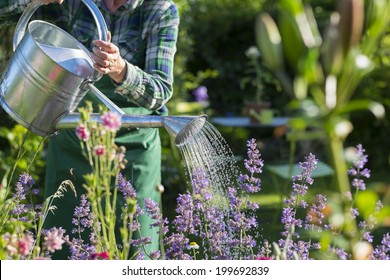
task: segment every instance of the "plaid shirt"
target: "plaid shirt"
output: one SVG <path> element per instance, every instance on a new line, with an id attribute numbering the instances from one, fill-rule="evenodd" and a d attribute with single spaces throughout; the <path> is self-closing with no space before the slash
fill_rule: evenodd
<path id="1" fill-rule="evenodd" d="M 112 42 L 119 47 L 121 55 L 126 61 L 127 67 L 126 79 L 120 85 L 116 84 L 115 92 L 127 97 L 133 102 L 142 107 L 153 110 L 159 109 L 171 98 L 173 91 L 173 65 L 178 32 L 179 18 L 177 7 L 171 0 L 129 0 L 113 14 L 109 12 L 102 0 L 93 0 L 99 8 L 112 35 Z M 65 0 L 62 5 L 52 4 L 38 9 L 34 16 L 50 21 L 55 22 L 58 26 L 67 30 L 78 40 L 91 49 L 91 41 L 97 38 L 96 24 L 86 6 L 79 0 Z M 21 13 L 31 0 L 0 0 L 0 22 L 8 21 L 17 18 L 15 15 Z M 80 7 L 80 14 L 73 19 Z"/>

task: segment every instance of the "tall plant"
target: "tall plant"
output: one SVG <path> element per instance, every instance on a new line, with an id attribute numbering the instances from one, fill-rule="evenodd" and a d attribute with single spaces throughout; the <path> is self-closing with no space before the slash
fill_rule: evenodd
<path id="1" fill-rule="evenodd" d="M 364 0 L 343 0 L 339 1 L 336 11 L 331 14 L 328 25 L 323 35 L 320 32 L 311 7 L 303 4 L 301 0 L 280 0 L 279 15 L 277 22 L 268 13 L 261 13 L 256 20 L 256 38 L 260 51 L 263 55 L 264 63 L 280 81 L 285 92 L 290 95 L 293 101 L 292 105 L 296 113 L 291 120 L 290 125 L 292 130 L 289 136 L 293 142 L 302 139 L 326 139 L 335 171 L 335 180 L 339 191 L 342 195 L 345 208 L 350 209 L 351 205 L 345 195 L 351 191 L 351 186 L 347 174 L 347 165 L 344 156 L 344 141 L 353 128 L 349 118 L 351 113 L 360 110 L 369 110 L 378 118 L 383 117 L 384 109 L 382 105 L 369 99 L 359 99 L 353 98 L 357 88 L 364 77 L 373 70 L 375 65 L 372 61 L 377 45 L 390 26 L 390 0 L 373 0 L 368 2 L 365 8 Z M 356 225 L 346 210 L 344 231 L 352 237 L 356 235 Z M 356 238 L 351 238 L 352 246 L 356 242 Z"/>

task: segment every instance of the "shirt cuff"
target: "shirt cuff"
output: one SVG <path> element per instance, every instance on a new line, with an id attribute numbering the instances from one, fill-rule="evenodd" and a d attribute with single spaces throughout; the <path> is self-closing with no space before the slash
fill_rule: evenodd
<path id="1" fill-rule="evenodd" d="M 132 93 L 136 91 L 137 87 L 141 86 L 142 80 L 141 75 L 139 70 L 138 68 L 127 61 L 125 61 L 126 63 L 126 67 L 127 69 L 125 78 L 123 82 L 119 84 L 116 84 L 117 86 L 115 90 L 116 93 L 130 97 Z"/>

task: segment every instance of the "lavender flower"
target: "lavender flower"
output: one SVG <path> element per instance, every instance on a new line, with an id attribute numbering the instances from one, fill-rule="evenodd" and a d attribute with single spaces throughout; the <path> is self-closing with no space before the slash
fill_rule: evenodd
<path id="1" fill-rule="evenodd" d="M 189 243 L 188 237 L 187 239 L 184 234 L 180 233 L 175 233 L 177 234 L 172 234 L 171 236 L 167 237 L 164 238 L 164 244 L 166 247 L 166 259 L 171 260 L 192 260 L 193 258 L 188 254 L 183 251 L 188 247 Z"/>
<path id="2" fill-rule="evenodd" d="M 378 245 L 374 250 L 371 256 L 372 259 L 381 260 L 390 260 L 390 233 L 386 233 L 385 235 L 384 233 L 381 243 L 381 245 Z"/>
<path id="3" fill-rule="evenodd" d="M 256 177 L 255 178 L 255 174 L 261 174 L 263 170 L 264 162 L 261 158 L 259 151 L 257 148 L 257 144 L 255 139 L 250 139 L 247 143 L 248 148 L 247 153 L 248 158 L 244 160 L 244 165 L 246 169 L 251 175 L 246 175 L 240 174 L 238 178 L 238 182 L 240 187 L 244 190 L 250 193 L 254 193 L 261 190 L 261 179 Z"/>
<path id="4" fill-rule="evenodd" d="M 31 188 L 35 183 L 34 179 L 27 173 L 20 174 L 18 182 L 16 183 L 15 190 L 12 195 L 15 200 L 18 201 L 22 201 L 26 199 L 28 193 Z"/>
<path id="5" fill-rule="evenodd" d="M 299 163 L 301 170 L 301 174 L 292 177 L 293 185 L 292 184 L 293 191 L 290 198 L 285 199 L 285 204 L 295 207 L 302 206 L 300 207 L 307 208 L 307 203 L 303 199 L 299 200 L 301 198 L 305 196 L 307 192 L 308 188 L 307 184 L 311 185 L 314 181 L 311 175 L 315 168 L 317 167 L 318 161 L 314 155 L 310 153 L 306 158 L 306 162 L 301 162 Z"/>
<path id="6" fill-rule="evenodd" d="M 31 201 L 27 203 L 27 196 L 37 193 L 33 186 L 35 183 L 34 179 L 28 173 L 24 173 L 19 176 L 19 179 L 15 186 L 15 190 L 12 194 L 14 201 L 14 208 L 10 211 L 11 215 L 17 217 L 12 217 L 12 219 L 16 219 L 20 221 L 27 222 L 31 219 L 35 219 L 39 217 L 38 213 L 34 211 L 34 207 Z M 28 215 L 33 213 L 32 217 Z"/>
<path id="7" fill-rule="evenodd" d="M 193 192 L 195 195 L 199 195 L 205 202 L 209 201 L 212 197 L 212 194 L 209 188 L 210 183 L 208 179 L 204 170 L 200 168 L 194 170 L 192 180 Z"/>
<path id="8" fill-rule="evenodd" d="M 130 243 L 132 246 L 139 247 L 149 244 L 151 244 L 152 240 L 151 237 L 142 237 L 138 239 L 134 239 L 130 241 Z"/>
<path id="9" fill-rule="evenodd" d="M 283 208 L 282 212 L 281 221 L 285 230 L 280 234 L 286 238 L 279 240 L 279 245 L 283 250 L 283 258 L 292 259 L 298 258 L 303 259 L 309 259 L 309 251 L 318 247 L 317 244 L 312 245 L 312 243 L 299 240 L 294 242 L 294 237 L 299 238 L 299 234 L 294 229 L 303 227 L 303 221 L 299 218 L 296 217 L 298 207 L 307 208 L 309 204 L 303 199 L 307 192 L 308 188 L 307 184 L 311 185 L 314 181 L 311 177 L 313 171 L 316 167 L 318 162 L 314 155 L 310 153 L 306 158 L 306 162 L 300 162 L 301 174 L 291 178 L 293 182 L 292 187 L 293 190 L 290 197 L 285 200 L 286 207 Z M 326 206 L 324 206 L 326 199 L 322 196 L 317 196 L 314 204 L 309 207 L 309 211 L 306 220 L 305 229 L 314 228 L 313 224 L 322 222 L 323 215 L 320 211 Z"/>
<path id="10" fill-rule="evenodd" d="M 70 241 L 68 234 L 65 238 L 65 240 L 70 249 L 70 259 L 73 260 L 87 260 L 91 258 L 95 252 L 96 251 L 95 246 L 89 244 L 84 242 L 84 240 L 80 238 L 74 238 Z"/>
<path id="11" fill-rule="evenodd" d="M 136 193 L 135 189 L 133 188 L 131 183 L 130 181 L 126 181 L 122 174 L 120 172 L 118 176 L 118 181 L 117 186 L 118 190 L 122 193 L 125 198 L 129 198 L 136 199 L 137 194 Z"/>
<path id="12" fill-rule="evenodd" d="M 161 257 L 161 253 L 158 249 L 157 251 L 153 251 L 149 253 L 150 258 L 154 260 L 156 260 L 160 258 Z"/>
<path id="13" fill-rule="evenodd" d="M 247 170 L 252 174 L 257 173 L 259 174 L 262 173 L 262 169 L 264 165 L 264 161 L 259 157 L 261 156 L 258 149 L 257 150 L 257 145 L 256 140 L 252 138 L 247 142 L 247 146 L 248 148 L 247 153 L 248 159 L 244 160 L 244 165 Z"/>
<path id="14" fill-rule="evenodd" d="M 82 194 L 80 198 L 80 205 L 75 208 L 73 216 L 72 223 L 75 227 L 72 229 L 72 233 L 78 236 L 71 239 L 68 235 L 65 238 L 65 240 L 70 249 L 70 259 L 75 260 L 85 260 L 96 257 L 95 252 L 96 234 L 93 227 L 93 216 L 91 210 L 91 205 L 86 195 Z M 89 242 L 87 242 L 81 238 L 81 233 L 86 230 L 90 230 L 89 237 Z M 98 224 L 96 230 L 100 230 L 100 226 Z"/>
<path id="15" fill-rule="evenodd" d="M 308 183 L 306 184 L 312 185 L 314 181 L 311 177 L 312 172 L 317 168 L 318 160 L 314 155 L 310 153 L 305 159 L 307 160 L 299 163 L 301 170 L 301 174 L 296 176 L 293 176 L 292 181 L 293 179 L 293 182 L 299 181 L 303 184 Z"/>
<path id="16" fill-rule="evenodd" d="M 315 197 L 314 203 L 309 206 L 308 213 L 306 217 L 306 222 L 305 229 L 322 231 L 321 225 L 323 224 L 324 215 L 323 211 L 326 207 L 326 200 L 327 200 L 326 196 L 319 194 Z"/>
<path id="17" fill-rule="evenodd" d="M 302 227 L 302 225 L 303 221 L 301 219 L 297 219 L 295 216 L 296 214 L 295 209 L 294 209 L 290 207 L 285 207 L 284 209 L 283 207 L 281 221 L 284 225 L 284 227 L 286 231 L 282 233 L 283 236 L 287 236 L 289 232 L 292 227 Z"/>
<path id="18" fill-rule="evenodd" d="M 363 178 L 369 178 L 370 176 L 370 170 L 366 168 L 364 168 L 365 165 L 368 161 L 368 156 L 363 153 L 365 153 L 365 149 L 363 149 L 361 144 L 356 145 L 356 159 L 353 164 L 355 165 L 348 170 L 348 175 L 355 177 L 352 182 L 352 186 L 353 186 L 358 190 L 365 190 L 366 186 Z"/>
<path id="19" fill-rule="evenodd" d="M 157 203 L 151 199 L 146 197 L 145 202 L 145 206 L 147 214 L 153 219 L 156 221 L 149 226 L 151 227 L 156 227 L 160 228 L 162 234 L 166 234 L 168 231 L 168 227 L 165 225 L 169 222 L 167 222 L 167 219 L 163 219 L 162 215 L 161 215 L 159 207 Z"/>
<path id="20" fill-rule="evenodd" d="M 83 193 L 80 198 L 81 198 L 80 206 L 76 206 L 76 207 L 74 211 L 72 222 L 72 223 L 77 227 L 72 229 L 72 233 L 75 234 L 73 233 L 81 234 L 85 229 L 89 229 L 93 228 L 93 216 L 90 209 L 91 203 L 87 200 L 87 196 Z"/>
<path id="21" fill-rule="evenodd" d="M 200 225 L 200 221 L 199 217 L 197 217 L 195 213 L 195 209 L 191 195 L 188 193 L 186 194 L 180 194 L 177 199 L 177 205 L 176 210 L 177 214 L 173 222 L 173 224 L 178 232 L 185 234 L 193 234 L 197 236 L 198 232 L 195 227 Z"/>

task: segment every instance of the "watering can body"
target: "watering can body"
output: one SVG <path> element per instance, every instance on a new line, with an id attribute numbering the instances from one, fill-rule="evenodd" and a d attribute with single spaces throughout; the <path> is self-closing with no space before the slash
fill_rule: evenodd
<path id="1" fill-rule="evenodd" d="M 101 78 L 101 74 L 94 70 L 92 59 L 88 50 L 79 42 L 68 33 L 52 24 L 42 21 L 29 21 L 33 13 L 42 5 L 38 1 L 33 1 L 22 14 L 15 29 L 14 40 L 14 53 L 0 79 L 0 105 L 13 119 L 34 133 L 45 137 L 56 133 L 62 129 L 74 128 L 80 120 L 80 114 L 73 113 L 89 89 L 93 93 L 111 110 L 121 115 L 123 128 L 153 128 L 164 127 L 175 140 L 175 144 L 179 146 L 185 143 L 201 130 L 207 119 L 206 115 L 196 117 L 148 116 L 126 115 L 122 110 L 95 87 L 93 83 Z M 103 16 L 92 0 L 81 0 L 89 9 L 97 25 L 98 39 L 107 41 L 108 30 Z M 95 113 L 91 118 L 97 122 L 101 121 Z"/>
<path id="2" fill-rule="evenodd" d="M 14 52 L 0 79 L 0 102 L 4 110 L 17 122 L 38 135 L 47 136 L 56 132 L 55 126 L 59 119 L 76 109 L 78 105 L 88 90 L 84 83 L 92 83 L 102 76 L 93 69 L 93 62 L 87 49 L 67 32 L 45 21 L 37 21 L 28 22 L 32 15 L 41 4 L 37 2 L 33 2 L 22 15 L 16 27 L 14 37 Z M 107 28 L 103 17 L 94 3 L 90 0 L 83 0 L 91 12 L 97 23 L 99 39 L 107 41 Z"/>

